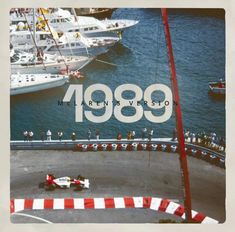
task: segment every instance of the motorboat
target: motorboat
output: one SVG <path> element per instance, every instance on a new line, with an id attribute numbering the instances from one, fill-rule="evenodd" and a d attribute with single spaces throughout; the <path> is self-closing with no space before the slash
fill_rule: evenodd
<path id="1" fill-rule="evenodd" d="M 108 52 L 109 49 L 113 46 L 119 41 L 119 37 L 91 37 L 89 38 L 83 35 L 78 32 L 71 32 L 67 33 L 66 31 L 60 38 L 58 42 L 60 51 L 64 55 L 84 55 L 95 56 Z M 56 46 L 54 44 L 54 46 L 48 49 L 47 52 L 53 54 L 58 50 Z"/>
<path id="2" fill-rule="evenodd" d="M 99 20 L 93 17 L 83 16 L 74 16 L 72 15 L 69 17 L 70 21 L 68 22 L 62 22 L 59 24 L 53 20 L 50 21 L 50 25 L 51 25 L 59 32 L 65 31 L 72 32 L 79 32 L 89 37 L 108 36 L 116 36 L 116 35 L 121 33 L 122 32 L 126 29 L 131 27 L 137 24 L 139 21 L 135 20 L 123 19 L 109 19 Z"/>
<path id="3" fill-rule="evenodd" d="M 51 27 L 52 26 L 58 33 L 69 32 L 79 32 L 84 34 L 89 37 L 108 36 L 116 36 L 116 33 L 112 32 L 121 32 L 125 29 L 136 25 L 139 21 L 135 20 L 121 19 L 111 19 L 99 20 L 93 17 L 82 16 L 78 16 L 71 14 L 68 10 L 64 10 L 60 8 L 54 8 L 48 9 L 38 8 L 37 13 L 37 21 L 45 24 L 45 18 Z M 19 25 L 19 23 L 29 24 L 33 24 L 33 13 L 27 13 L 27 17 L 28 23 L 24 17 L 25 16 L 13 13 L 10 15 L 11 25 Z M 43 13 L 44 16 L 42 16 L 42 11 Z"/>
<path id="4" fill-rule="evenodd" d="M 75 8 L 76 15 L 83 16 L 91 16 L 96 18 L 99 19 L 111 18 L 113 11 L 117 8 Z"/>
<path id="5" fill-rule="evenodd" d="M 28 52 L 33 52 L 35 49 L 35 43 L 34 43 L 32 31 L 31 31 L 27 28 L 28 29 L 17 30 L 15 25 L 11 26 L 10 27 L 10 42 L 13 46 L 15 50 L 18 50 Z M 53 35 L 49 30 L 44 29 L 46 30 L 37 30 L 35 33 L 34 38 L 38 48 L 42 49 L 45 53 L 48 48 L 49 48 L 57 43 L 59 38 L 57 33 L 54 31 Z M 51 30 L 53 30 L 52 27 Z"/>
<path id="6" fill-rule="evenodd" d="M 93 57 L 79 56 L 62 56 L 46 54 L 36 55 L 33 53 L 28 53 L 20 51 L 17 51 L 12 49 L 10 53 L 11 65 L 11 70 L 12 74 L 18 74 L 16 73 L 25 74 L 29 74 L 33 73 L 38 74 L 48 73 L 55 74 L 61 73 L 64 70 L 70 71 L 74 71 L 82 69 L 82 68 L 93 60 Z"/>
<path id="7" fill-rule="evenodd" d="M 10 94 L 11 96 L 21 94 L 30 93 L 62 86 L 69 81 L 69 76 L 67 75 L 57 75 L 51 74 L 45 73 L 47 74 L 12 74 L 10 80 Z"/>
<path id="8" fill-rule="evenodd" d="M 59 49 L 62 55 L 88 56 L 96 56 L 106 52 L 115 44 L 119 41 L 119 36 L 113 37 L 93 37 L 89 38 L 85 36 L 78 32 L 66 32 L 59 38 L 56 32 L 52 34 L 47 30 L 39 30 L 35 32 L 35 37 L 36 43 L 38 48 L 42 49 L 45 53 L 52 54 L 59 54 Z M 35 46 L 34 42 L 32 38 L 32 34 L 30 30 L 15 30 L 15 26 L 11 26 L 10 36 L 10 40 L 12 44 L 15 49 L 27 52 L 33 52 Z"/>
<path id="9" fill-rule="evenodd" d="M 212 94 L 221 95 L 225 95 L 225 91 L 226 87 L 225 81 L 221 80 L 220 80 L 216 82 L 209 82 L 209 90 Z"/>

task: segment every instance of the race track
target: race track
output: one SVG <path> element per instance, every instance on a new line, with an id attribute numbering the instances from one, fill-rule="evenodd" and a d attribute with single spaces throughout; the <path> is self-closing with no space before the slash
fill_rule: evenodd
<path id="1" fill-rule="evenodd" d="M 174 153 L 138 151 L 138 152 L 117 151 L 109 152 L 84 152 L 62 151 L 22 151 L 11 151 L 11 198 L 73 198 L 106 197 L 143 196 L 151 196 L 171 199 L 178 203 L 183 204 L 183 195 L 179 165 L 178 155 Z M 225 220 L 225 170 L 198 159 L 188 157 L 191 186 L 192 200 L 192 208 L 197 211 L 222 222 Z M 43 218 L 54 223 L 58 222 L 105 223 L 146 223 L 157 223 L 159 219 L 168 218 L 176 219 L 176 217 L 161 213 L 157 213 L 147 209 L 116 209 L 94 210 L 90 209 L 88 210 L 51 210 L 27 211 L 21 212 Z M 79 192 L 69 189 L 65 190 L 57 189 L 55 191 L 49 192 L 38 188 L 38 184 L 44 181 L 47 173 L 52 173 L 58 176 L 67 176 L 76 177 L 79 173 L 90 180 L 90 189 Z M 38 222 L 38 220 L 24 216 L 12 215 L 11 220 L 15 223 Z"/>

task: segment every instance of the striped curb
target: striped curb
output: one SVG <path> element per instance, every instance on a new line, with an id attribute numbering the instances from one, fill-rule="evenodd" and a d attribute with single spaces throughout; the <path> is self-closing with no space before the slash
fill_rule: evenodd
<path id="1" fill-rule="evenodd" d="M 132 143 L 102 143 L 96 144 L 98 143 L 90 144 L 78 144 L 76 145 L 74 150 L 83 152 L 88 151 L 159 151 L 177 153 L 179 152 L 179 149 L 177 145 L 173 144 L 166 144 L 162 143 L 158 144 L 150 143 L 140 143 L 134 142 Z M 201 150 L 197 147 L 198 148 L 194 148 L 186 147 L 185 150 L 187 155 L 200 159 L 205 160 L 205 161 L 225 169 L 225 159 L 224 157 L 222 158 L 215 154 L 213 154 L 213 151 L 209 152 L 204 151 L 203 149 Z"/>
<path id="2" fill-rule="evenodd" d="M 148 197 L 112 197 L 110 198 L 73 198 L 51 199 L 11 199 L 10 204 L 10 212 L 14 213 L 25 210 L 53 210 L 76 209 L 115 209 L 134 208 L 138 208 L 151 209 L 151 210 L 163 212 L 177 216 L 185 220 L 185 212 L 184 207 L 174 202 L 167 199 Z M 215 224 L 219 223 L 218 221 L 192 210 L 192 217 L 195 222 L 202 223 L 211 224 Z"/>

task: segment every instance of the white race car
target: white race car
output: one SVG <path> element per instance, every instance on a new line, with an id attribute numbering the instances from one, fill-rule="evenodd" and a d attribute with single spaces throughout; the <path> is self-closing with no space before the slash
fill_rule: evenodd
<path id="1" fill-rule="evenodd" d="M 83 189 L 89 189 L 89 184 L 90 186 L 89 179 L 86 179 L 80 175 L 75 179 L 75 178 L 68 177 L 68 176 L 56 178 L 53 174 L 47 174 L 46 179 L 46 181 L 40 184 L 39 185 L 40 189 L 41 187 L 48 191 L 53 190 L 57 188 L 63 189 L 67 189 L 73 186 L 75 186 L 75 190 L 80 191 Z"/>

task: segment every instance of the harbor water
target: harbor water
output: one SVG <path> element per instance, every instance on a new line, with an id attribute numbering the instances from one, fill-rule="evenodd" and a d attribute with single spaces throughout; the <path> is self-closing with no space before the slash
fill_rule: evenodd
<path id="1" fill-rule="evenodd" d="M 72 132 L 76 133 L 78 139 L 87 138 L 87 129 L 91 129 L 93 139 L 97 128 L 100 132 L 100 138 L 115 138 L 119 132 L 126 138 L 128 131 L 135 130 L 136 137 L 140 137 L 142 127 L 154 129 L 153 137 L 171 137 L 175 124 L 174 112 L 168 121 L 156 124 L 149 121 L 144 117 L 136 123 L 126 123 L 120 122 L 113 116 L 107 121 L 103 123 L 93 123 L 84 118 L 83 122 L 75 122 L 75 109 L 74 105 L 67 106 L 58 104 L 63 98 L 70 84 L 82 84 L 84 89 L 93 84 L 99 83 L 107 85 L 114 92 L 119 85 L 126 84 L 136 84 L 144 91 L 150 84 L 161 83 L 171 86 L 170 75 L 165 38 L 161 17 L 160 9 L 117 9 L 111 17 L 115 19 L 132 19 L 139 20 L 138 24 L 124 31 L 121 42 L 112 47 L 107 53 L 99 56 L 91 63 L 81 70 L 85 78 L 72 80 L 65 86 L 45 91 L 11 97 L 11 140 L 23 139 L 23 130 L 34 131 L 34 139 L 40 139 L 40 132 L 50 129 L 52 133 L 52 139 L 57 137 L 57 131 L 63 131 L 65 138 L 70 138 Z M 217 18 L 212 16 L 198 15 L 187 13 L 169 13 L 169 20 L 180 96 L 184 128 L 196 133 L 204 131 L 207 133 L 214 132 L 219 136 L 225 136 L 225 98 L 216 98 L 208 94 L 208 82 L 217 81 L 221 78 L 225 78 L 225 22 L 223 18 Z M 129 106 L 125 111 L 134 113 Z M 128 97 L 133 98 L 133 93 L 127 93 Z"/>

